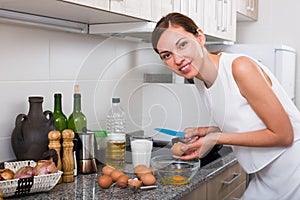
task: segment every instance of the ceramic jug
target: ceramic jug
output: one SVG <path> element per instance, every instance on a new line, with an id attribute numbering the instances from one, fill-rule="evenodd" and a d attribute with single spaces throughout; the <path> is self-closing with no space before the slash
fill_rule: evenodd
<path id="1" fill-rule="evenodd" d="M 52 130 L 54 130 L 54 122 L 53 113 L 50 111 L 43 111 L 42 105 L 43 101 L 43 97 L 32 96 L 34 97 L 29 97 L 29 111 L 27 115 L 23 114 L 19 114 L 16 118 L 15 125 L 11 138 L 11 142 L 13 150 L 18 160 L 33 160 L 37 161 L 41 159 L 43 154 L 48 150 L 48 133 Z"/>

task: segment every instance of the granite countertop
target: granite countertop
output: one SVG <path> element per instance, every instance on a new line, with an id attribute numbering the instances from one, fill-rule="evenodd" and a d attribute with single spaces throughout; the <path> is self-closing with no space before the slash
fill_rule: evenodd
<path id="1" fill-rule="evenodd" d="M 166 200 L 168 199 L 172 200 L 176 199 L 180 199 L 198 187 L 203 183 L 207 181 L 222 172 L 222 171 L 235 164 L 237 161 L 233 154 L 230 153 L 202 167 L 201 167 L 190 183 L 187 185 L 176 186 L 170 185 L 162 185 L 158 180 L 157 182 L 158 188 L 150 190 L 139 191 L 135 193 L 128 187 L 123 189 L 116 186 L 112 187 L 109 189 L 102 189 L 99 187 L 97 182 L 98 178 L 101 174 L 101 170 L 104 165 L 99 165 L 99 169 L 97 174 L 79 175 L 75 177 L 75 181 L 71 183 L 62 183 L 57 185 L 51 190 L 47 192 L 36 193 L 27 195 L 21 198 L 25 200 L 27 199 L 34 200 L 47 199 L 51 200 L 62 199 L 81 199 L 85 200 L 112 199 L 110 200 L 123 199 L 137 200 L 144 199 L 162 199 Z M 21 199 L 19 198 L 9 197 L 8 199 Z M 131 176 L 130 174 L 127 175 Z"/>

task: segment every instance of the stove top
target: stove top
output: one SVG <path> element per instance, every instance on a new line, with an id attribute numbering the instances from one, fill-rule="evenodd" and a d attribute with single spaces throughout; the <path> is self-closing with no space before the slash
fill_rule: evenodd
<path id="1" fill-rule="evenodd" d="M 215 152 L 211 152 L 209 153 L 204 157 L 200 159 L 201 161 L 201 167 L 202 167 L 218 159 L 219 158 L 223 157 L 227 155 L 232 152 L 232 148 L 228 146 L 223 146 L 219 151 Z"/>

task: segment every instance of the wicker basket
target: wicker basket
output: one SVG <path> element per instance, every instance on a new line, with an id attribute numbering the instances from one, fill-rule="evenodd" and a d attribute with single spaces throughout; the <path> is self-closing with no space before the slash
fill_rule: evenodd
<path id="1" fill-rule="evenodd" d="M 20 196 L 31 193 L 35 193 L 44 191 L 48 191 L 50 190 L 56 185 L 60 178 L 63 172 L 61 171 L 56 172 L 58 173 L 54 173 L 45 175 L 41 175 L 28 178 L 12 179 L 13 180 L 0 181 L 0 190 L 2 190 L 3 194 L 4 197 L 13 196 Z M 37 163 L 31 160 L 29 161 L 5 162 L 4 167 L 9 169 L 13 171 L 14 173 L 19 169 L 22 167 L 29 166 L 35 167 L 36 164 Z"/>

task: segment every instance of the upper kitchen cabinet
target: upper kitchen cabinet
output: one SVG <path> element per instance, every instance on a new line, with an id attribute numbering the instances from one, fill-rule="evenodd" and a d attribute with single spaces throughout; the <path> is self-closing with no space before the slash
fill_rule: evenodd
<path id="1" fill-rule="evenodd" d="M 136 17 L 147 20 L 151 20 L 151 0 L 110 0 L 110 11 L 126 15 Z"/>
<path id="2" fill-rule="evenodd" d="M 178 12 L 186 15 L 192 18 L 200 28 L 201 27 L 203 26 L 203 18 L 204 12 L 203 14 L 204 8 L 204 0 L 152 0 L 152 17 L 153 21 L 158 21 L 161 17 L 166 15 L 171 12 Z"/>
<path id="3" fill-rule="evenodd" d="M 153 21 L 159 21 L 161 17 L 166 15 L 171 12 L 178 12 L 186 14 L 187 12 L 187 8 L 183 8 L 187 6 L 189 0 L 183 1 L 185 0 L 152 0 L 152 17 Z"/>
<path id="4" fill-rule="evenodd" d="M 144 21 L 149 18 L 149 14 L 145 14 L 151 12 L 151 7 L 144 10 L 138 11 L 139 13 L 144 12 L 146 17 L 141 17 L 136 11 L 134 16 L 129 15 L 130 11 L 133 6 L 132 2 L 128 0 L 124 0 L 124 2 L 131 2 L 125 4 L 129 7 L 125 9 L 128 13 L 127 15 L 121 10 L 117 11 L 116 4 L 115 5 L 115 12 L 110 11 L 110 0 L 42 0 L 14 0 L 12 1 L 0 1 L 0 9 L 7 11 L 13 11 L 47 17 L 51 18 L 60 19 L 76 22 L 90 24 L 112 23 L 121 22 L 139 22 Z M 132 1 L 136 2 L 137 7 L 141 7 L 139 4 L 139 0 Z"/>
<path id="5" fill-rule="evenodd" d="M 110 1 L 111 0 L 61 0 L 61 1 L 73 3 L 81 5 L 90 7 L 94 8 L 103 9 L 109 11 L 110 7 L 109 5 Z"/>
<path id="6" fill-rule="evenodd" d="M 204 0 L 204 33 L 209 36 L 211 36 L 218 39 L 222 39 L 231 41 L 235 41 L 236 37 L 236 1 L 234 0 Z"/>
<path id="7" fill-rule="evenodd" d="M 202 30 L 204 26 L 204 0 L 190 0 L 189 3 L 189 15 Z"/>
<path id="8" fill-rule="evenodd" d="M 14 17 L 19 15 L 30 14 L 30 16 L 21 16 L 22 20 L 31 21 L 35 18 L 40 17 L 47 17 L 42 19 L 42 23 L 48 24 L 52 21 L 55 26 L 57 20 L 65 20 L 59 24 L 63 26 L 68 25 L 68 30 L 76 28 L 76 32 L 84 33 L 108 35 L 116 35 L 116 33 L 131 33 L 130 38 L 142 36 L 142 41 L 148 41 L 156 22 L 163 16 L 171 12 L 179 12 L 191 17 L 207 36 L 208 40 L 213 39 L 235 41 L 236 27 L 236 0 L 142 0 L 51 0 L 14 0 L 12 1 L 0 1 L 0 17 L 4 18 L 12 19 L 21 20 Z M 11 12 L 11 16 L 6 16 L 7 12 Z"/>
<path id="9" fill-rule="evenodd" d="M 258 20 L 258 0 L 237 0 L 237 20 L 240 21 L 254 21 Z"/>

